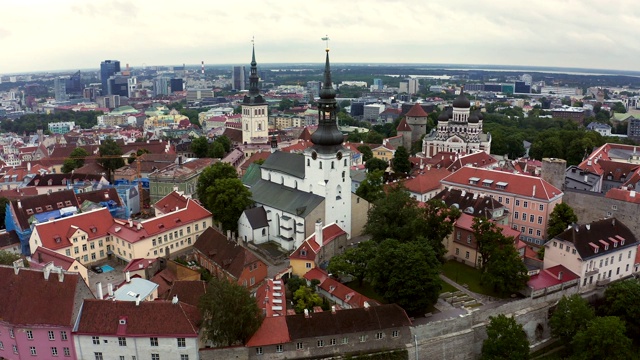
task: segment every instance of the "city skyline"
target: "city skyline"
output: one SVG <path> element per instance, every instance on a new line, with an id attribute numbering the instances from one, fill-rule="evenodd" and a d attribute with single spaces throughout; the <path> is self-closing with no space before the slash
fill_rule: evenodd
<path id="1" fill-rule="evenodd" d="M 102 60 L 116 59 L 133 67 L 179 64 L 249 64 L 252 39 L 255 35 L 256 55 L 259 64 L 284 63 L 322 63 L 324 44 L 320 39 L 328 33 L 334 63 L 417 63 L 541 66 L 639 71 L 640 67 L 634 61 L 640 51 L 633 46 L 640 10 L 630 1 L 620 1 L 615 7 L 596 1 L 537 1 L 524 8 L 518 3 L 459 1 L 452 3 L 408 3 L 386 0 L 337 2 L 254 1 L 224 4 L 186 0 L 177 7 L 170 1 L 92 1 L 61 0 L 54 2 L 39 0 L 20 2 L 12 0 L 1 6 L 7 15 L 0 26 L 0 42 L 7 53 L 0 65 L 0 74 L 97 68 Z"/>

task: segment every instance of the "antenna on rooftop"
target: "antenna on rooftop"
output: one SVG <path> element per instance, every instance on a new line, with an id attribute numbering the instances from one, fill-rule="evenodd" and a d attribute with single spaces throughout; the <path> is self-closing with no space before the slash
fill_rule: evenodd
<path id="1" fill-rule="evenodd" d="M 329 43 L 330 37 L 329 39 L 328 35 L 325 35 L 325 37 L 323 37 L 320 39 L 326 42 L 326 51 L 329 51 Z"/>

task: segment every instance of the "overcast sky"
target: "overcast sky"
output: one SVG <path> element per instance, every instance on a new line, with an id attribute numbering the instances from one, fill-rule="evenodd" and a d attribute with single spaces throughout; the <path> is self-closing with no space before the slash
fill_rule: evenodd
<path id="1" fill-rule="evenodd" d="M 133 67 L 178 64 L 249 64 L 251 51 L 251 37 L 255 36 L 257 63 L 319 63 L 323 62 L 325 45 L 320 38 L 329 34 L 332 62 L 367 63 L 436 63 L 546 66 L 629 70 L 640 71 L 640 7 L 632 0 L 541 1 L 437 0 L 406 1 L 382 0 L 179 0 L 0 0 L 0 74 L 47 70 L 97 68 L 102 60 L 115 59 Z"/>

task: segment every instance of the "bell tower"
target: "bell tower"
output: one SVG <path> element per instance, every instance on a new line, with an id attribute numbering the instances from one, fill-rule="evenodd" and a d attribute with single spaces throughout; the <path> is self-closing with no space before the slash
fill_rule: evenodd
<path id="1" fill-rule="evenodd" d="M 261 94 L 258 86 L 259 80 L 257 72 L 257 64 L 255 58 L 255 45 L 253 45 L 251 66 L 249 80 L 250 83 L 249 94 L 244 97 L 241 107 L 242 109 L 242 138 L 243 144 L 264 144 L 268 142 L 268 106 Z"/>

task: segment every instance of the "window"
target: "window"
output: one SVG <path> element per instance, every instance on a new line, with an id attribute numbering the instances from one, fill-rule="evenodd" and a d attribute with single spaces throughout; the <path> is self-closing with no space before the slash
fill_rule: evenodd
<path id="1" fill-rule="evenodd" d="M 33 338 L 33 334 L 31 330 L 27 330 L 26 333 L 27 339 L 28 339 L 32 340 Z"/>
<path id="2" fill-rule="evenodd" d="M 337 343 L 335 338 L 331 338 L 333 339 L 330 339 L 330 345 L 336 345 L 336 343 Z"/>
<path id="3" fill-rule="evenodd" d="M 282 353 L 283 351 L 283 346 L 282 344 L 278 344 L 277 346 L 276 344 L 276 352 L 278 353 Z"/>
<path id="4" fill-rule="evenodd" d="M 505 202 L 507 206 L 508 205 L 510 204 L 510 198 L 505 198 Z"/>
<path id="5" fill-rule="evenodd" d="M 57 347 L 51 347 L 51 355 L 54 356 L 58 356 L 58 352 Z"/>
<path id="6" fill-rule="evenodd" d="M 324 340 L 318 340 L 317 343 L 317 347 L 323 347 L 324 345 Z"/>
<path id="7" fill-rule="evenodd" d="M 466 250 L 465 259 L 469 259 L 470 254 L 468 250 L 467 252 Z"/>
<path id="8" fill-rule="evenodd" d="M 152 239 L 152 246 L 156 246 L 156 239 Z"/>
<path id="9" fill-rule="evenodd" d="M 119 346 L 127 346 L 126 342 L 126 338 L 124 337 L 118 337 L 118 340 Z"/>
<path id="10" fill-rule="evenodd" d="M 399 334 L 398 330 L 394 330 L 393 332 L 392 330 L 392 337 L 398 337 L 399 335 Z"/>
<path id="11" fill-rule="evenodd" d="M 119 360 L 125 360 L 125 356 L 119 356 Z"/>
<path id="12" fill-rule="evenodd" d="M 567 245 L 566 250 L 566 252 L 569 252 L 571 248 L 569 248 L 571 247 Z"/>
<path id="13" fill-rule="evenodd" d="M 367 337 L 366 335 L 362 335 L 359 337 L 360 341 L 361 342 L 365 342 L 367 338 Z"/>
<path id="14" fill-rule="evenodd" d="M 95 248 L 95 243 L 91 242 L 93 243 L 90 243 L 90 249 L 94 250 Z"/>
<path id="15" fill-rule="evenodd" d="M 539 237 L 541 236 L 541 230 L 536 230 L 536 236 Z"/>
<path id="16" fill-rule="evenodd" d="M 502 203 L 503 199 L 502 200 L 502 196 L 499 196 L 498 198 L 498 202 Z"/>
<path id="17" fill-rule="evenodd" d="M 342 340 L 342 344 L 348 344 L 348 337 L 343 337 Z"/>
<path id="18" fill-rule="evenodd" d="M 55 340 L 55 338 L 54 331 L 48 331 L 48 339 L 51 340 Z"/>
<path id="19" fill-rule="evenodd" d="M 258 355 L 262 355 L 263 353 L 263 348 L 261 347 L 257 347 L 256 350 L 256 354 Z"/>
<path id="20" fill-rule="evenodd" d="M 561 249 L 562 250 L 564 246 L 564 244 L 562 243 L 559 244 L 559 249 Z"/>
<path id="21" fill-rule="evenodd" d="M 177 345 L 179 348 L 183 348 L 186 347 L 186 339 L 184 338 L 177 338 Z"/>
<path id="22" fill-rule="evenodd" d="M 84 244 L 82 246 L 82 251 L 87 251 L 87 246 L 88 245 Z"/>
<path id="23" fill-rule="evenodd" d="M 471 235 L 467 235 L 467 243 L 470 244 L 471 242 Z"/>
<path id="24" fill-rule="evenodd" d="M 529 217 L 529 222 L 533 223 L 535 221 L 535 217 L 532 213 Z"/>
<path id="25" fill-rule="evenodd" d="M 459 248 L 456 248 L 455 254 L 458 255 L 459 255 Z"/>
<path id="26" fill-rule="evenodd" d="M 620 267 L 618 267 L 616 273 L 616 275 L 619 275 L 620 271 Z"/>
<path id="27" fill-rule="evenodd" d="M 4 346 L 1 340 L 0 342 L 0 350 L 4 350 Z"/>
<path id="28" fill-rule="evenodd" d="M 70 348 L 68 347 L 63 347 L 63 352 L 64 356 L 68 357 L 69 355 L 70 357 Z"/>
<path id="29" fill-rule="evenodd" d="M 153 353 L 151 355 L 151 359 L 154 360 L 160 360 L 160 358 L 159 354 Z"/>
<path id="30" fill-rule="evenodd" d="M 309 262 L 306 263 L 306 268 L 309 269 L 311 268 L 311 263 Z"/>
<path id="31" fill-rule="evenodd" d="M 296 345 L 296 349 L 299 350 L 303 350 L 304 348 L 304 346 L 302 342 L 298 342 Z"/>
<path id="32" fill-rule="evenodd" d="M 180 356 L 180 360 L 189 360 L 189 358 L 188 354 L 181 354 Z"/>
<path id="33" fill-rule="evenodd" d="M 527 214 L 523 212 L 522 215 L 522 220 L 525 221 L 527 220 Z"/>
<path id="34" fill-rule="evenodd" d="M 619 260 L 617 261 L 622 261 L 622 254 L 619 254 Z"/>
<path id="35" fill-rule="evenodd" d="M 156 337 L 151 337 L 150 340 L 150 346 L 158 346 L 158 338 Z"/>
<path id="36" fill-rule="evenodd" d="M 533 235 L 533 228 L 529 228 L 528 230 L 528 234 L 531 235 Z"/>
<path id="37" fill-rule="evenodd" d="M 520 200 L 516 199 L 515 202 L 515 206 L 520 206 Z"/>
<path id="38" fill-rule="evenodd" d="M 71 252 L 70 249 L 66 249 L 65 252 L 66 256 L 70 257 L 71 256 Z"/>
<path id="39" fill-rule="evenodd" d="M 539 204 L 539 211 L 544 211 L 544 205 L 543 204 Z"/>
<path id="40" fill-rule="evenodd" d="M 572 249 L 572 254 L 575 255 L 577 251 L 575 250 L 577 249 Z"/>
<path id="41" fill-rule="evenodd" d="M 520 212 L 516 211 L 514 213 L 514 219 L 518 219 L 519 217 L 519 213 Z"/>
<path id="42" fill-rule="evenodd" d="M 542 216 L 538 216 L 538 224 L 542 224 L 543 220 Z"/>
<path id="43" fill-rule="evenodd" d="M 14 344 L 12 345 L 13 351 L 15 354 L 18 354 L 18 349 L 16 345 Z"/>
<path id="44" fill-rule="evenodd" d="M 378 340 L 383 339 L 383 333 L 381 332 L 377 332 L 379 333 L 376 333 L 375 337 L 377 341 Z"/>
<path id="45" fill-rule="evenodd" d="M 103 356 L 102 352 L 94 352 L 95 360 L 103 360 Z"/>
<path id="46" fill-rule="evenodd" d="M 528 201 L 524 201 L 523 203 L 523 207 L 526 208 L 528 208 Z"/>
<path id="47" fill-rule="evenodd" d="M 31 346 L 30 349 L 30 354 L 33 356 L 37 355 L 37 352 L 35 347 L 33 346 Z"/>
<path id="48" fill-rule="evenodd" d="M 461 234 L 458 230 L 456 234 L 456 239 L 459 240 L 460 240 L 461 236 Z"/>

